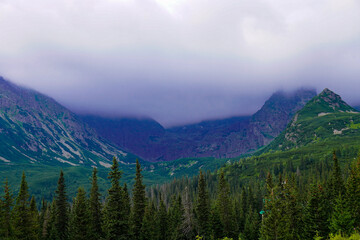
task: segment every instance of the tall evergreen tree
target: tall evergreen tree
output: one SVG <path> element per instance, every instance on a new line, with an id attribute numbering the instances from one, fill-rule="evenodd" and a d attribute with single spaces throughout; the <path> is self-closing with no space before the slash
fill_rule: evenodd
<path id="1" fill-rule="evenodd" d="M 351 208 L 352 217 L 354 220 L 354 226 L 358 228 L 360 227 L 360 200 L 359 202 L 360 196 L 360 158 L 359 156 L 356 162 L 352 167 L 350 170 L 350 175 L 347 182 L 347 187 L 346 198 L 349 204 L 350 210 Z"/>
<path id="2" fill-rule="evenodd" d="M 220 173 L 219 178 L 218 192 L 216 202 L 216 206 L 218 210 L 219 216 L 220 214 L 220 219 L 224 228 L 224 237 L 236 238 L 237 236 L 236 232 L 235 217 L 234 218 L 232 203 L 230 199 L 230 191 L 229 186 L 225 178 L 224 172 L 223 169 Z"/>
<path id="3" fill-rule="evenodd" d="M 283 239 L 290 240 L 300 239 L 303 232 L 302 219 L 302 208 L 300 202 L 298 198 L 298 193 L 295 181 L 295 175 L 286 180 L 286 182 L 284 185 L 284 209 L 285 213 L 284 218 L 285 226 Z"/>
<path id="4" fill-rule="evenodd" d="M 158 215 L 157 218 L 158 222 L 157 224 L 159 228 L 158 235 L 157 239 L 162 240 L 167 240 L 168 230 L 168 219 L 167 210 L 164 202 L 162 198 L 160 198 L 160 202 L 158 211 Z"/>
<path id="5" fill-rule="evenodd" d="M 124 210 L 125 212 L 124 199 L 124 192 L 120 184 L 121 173 L 119 169 L 119 164 L 114 156 L 112 165 L 111 170 L 108 177 L 111 182 L 111 186 L 108 191 L 108 195 L 105 212 L 104 221 L 104 227 L 106 238 L 110 240 L 114 239 L 118 240 L 119 239 L 127 239 L 128 235 L 128 222 L 125 220 L 128 219 L 128 216 L 123 216 L 125 215 Z"/>
<path id="6" fill-rule="evenodd" d="M 207 188 L 204 175 L 203 174 L 201 170 L 199 174 L 198 187 L 198 193 L 196 209 L 197 217 L 198 231 L 198 235 L 203 237 L 204 240 L 210 239 L 210 207 L 209 196 L 207 190 Z"/>
<path id="7" fill-rule="evenodd" d="M 61 169 L 58 181 L 58 182 L 55 198 L 55 207 L 56 205 L 55 212 L 55 223 L 54 223 L 56 234 L 59 239 L 60 240 L 66 240 L 68 239 L 69 217 L 69 208 L 67 200 L 66 187 L 65 183 L 64 174 L 62 170 Z"/>
<path id="8" fill-rule="evenodd" d="M 97 168 L 94 167 L 92 175 L 92 182 L 90 196 L 89 204 L 90 216 L 90 229 L 89 240 L 95 240 L 99 239 L 103 237 L 102 224 L 102 208 L 100 200 L 101 194 L 100 195 L 97 179 Z"/>
<path id="9" fill-rule="evenodd" d="M 190 199 L 188 187 L 185 187 L 185 191 L 182 200 L 183 198 L 183 215 L 181 224 L 180 229 L 180 239 L 188 239 L 190 240 L 195 238 L 194 219 L 192 205 Z"/>
<path id="10" fill-rule="evenodd" d="M 143 177 L 141 173 L 142 170 L 140 164 L 138 160 L 136 160 L 136 174 L 135 181 L 133 189 L 133 201 L 132 222 L 132 227 L 133 239 L 135 240 L 139 240 L 140 238 L 140 233 L 144 216 L 146 199 L 145 194 L 145 186 L 143 183 L 142 179 Z"/>
<path id="11" fill-rule="evenodd" d="M 33 239 L 39 239 L 40 237 L 40 230 L 39 217 L 39 213 L 36 205 L 36 201 L 34 196 L 32 196 L 30 203 L 30 213 L 31 223 L 32 233 Z"/>
<path id="12" fill-rule="evenodd" d="M 84 189 L 85 188 L 80 187 L 76 196 L 73 206 L 72 214 L 71 229 L 70 239 L 77 240 L 88 240 L 91 235 L 90 226 L 90 221 L 91 221 L 90 217 L 90 213 L 88 210 L 88 202 L 86 197 L 86 193 Z"/>
<path id="13" fill-rule="evenodd" d="M 11 237 L 13 233 L 13 228 L 11 222 L 11 212 L 14 202 L 13 196 L 10 189 L 8 180 L 6 179 L 5 178 L 4 189 L 4 194 L 1 206 L 0 230 L 0 238 L 2 238 L 6 239 Z"/>
<path id="14" fill-rule="evenodd" d="M 272 181 L 271 175 L 269 172 L 266 182 L 266 193 L 264 197 L 264 208 L 262 216 L 262 222 L 260 232 L 260 239 L 263 240 L 281 239 L 284 235 L 285 223 L 284 218 L 285 214 L 283 190 L 282 181 L 280 177 L 279 184 L 275 186 Z"/>
<path id="15" fill-rule="evenodd" d="M 330 222 L 330 228 L 332 232 L 332 233 L 336 233 L 340 232 L 345 234 L 348 235 L 353 231 L 354 227 L 354 219 L 352 217 L 351 211 L 348 204 L 347 203 L 345 198 L 344 198 L 340 193 L 336 199 L 333 211 Z"/>
<path id="16" fill-rule="evenodd" d="M 329 233 L 327 208 L 328 208 L 326 203 L 324 190 L 320 185 L 312 184 L 310 187 L 309 194 L 306 207 L 304 211 L 304 231 L 303 235 L 305 239 L 313 239 L 316 235 L 320 237 L 327 237 Z"/>
<path id="17" fill-rule="evenodd" d="M 28 187 L 26 180 L 25 174 L 23 171 L 22 178 L 20 188 L 16 201 L 14 208 L 14 220 L 15 234 L 16 238 L 21 239 L 27 240 L 28 239 L 33 239 L 32 228 L 32 222 L 30 210 Z"/>
<path id="18" fill-rule="evenodd" d="M 181 226 L 183 221 L 184 211 L 183 205 L 182 203 L 182 199 L 180 195 L 177 197 L 173 194 L 171 201 L 170 207 L 168 213 L 168 227 L 169 239 L 175 240 L 180 238 L 182 235 L 182 230 Z"/>
<path id="19" fill-rule="evenodd" d="M 10 238 L 12 237 L 13 233 L 13 227 L 11 223 L 11 212 L 13 205 L 13 196 L 10 189 L 8 182 L 6 178 L 4 185 L 4 194 L 1 208 L 2 216 L 0 219 L 0 237 L 5 239 Z"/>
<path id="20" fill-rule="evenodd" d="M 143 220 L 142 227 L 140 233 L 140 239 L 143 240 L 157 240 L 158 234 L 157 217 L 157 213 L 155 207 L 153 203 L 148 203 L 145 208 L 144 218 Z"/>

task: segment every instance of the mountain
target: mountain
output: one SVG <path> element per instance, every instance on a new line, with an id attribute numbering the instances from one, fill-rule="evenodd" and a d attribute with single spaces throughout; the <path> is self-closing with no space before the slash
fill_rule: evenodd
<path id="1" fill-rule="evenodd" d="M 310 101 L 299 111 L 296 114 L 284 132 L 269 145 L 260 152 L 265 152 L 271 150 L 287 150 L 293 148 L 298 148 L 307 145 L 326 141 L 328 143 L 332 142 L 337 144 L 338 146 L 345 143 L 347 141 L 355 141 L 360 135 L 360 113 L 342 100 L 340 96 L 328 89 L 324 89 L 321 93 Z"/>
<path id="2" fill-rule="evenodd" d="M 32 164 L 64 165 L 108 166 L 113 156 L 116 156 L 123 161 L 130 161 L 135 157 L 123 151 L 108 142 L 99 138 L 95 131 L 91 129 L 74 114 L 51 98 L 32 90 L 15 85 L 0 77 L 0 163 L 13 164 L 29 163 Z"/>
<path id="3" fill-rule="evenodd" d="M 158 123 L 151 119 L 108 118 L 93 116 L 86 116 L 82 119 L 96 130 L 99 135 L 120 147 L 139 156 L 148 161 L 168 161 L 181 158 L 196 157 L 211 157 L 224 158 L 235 157 L 245 153 L 250 153 L 267 144 L 273 140 L 285 128 L 296 112 L 304 106 L 317 93 L 313 90 L 309 90 L 301 89 L 291 93 L 279 92 L 274 94 L 267 100 L 262 108 L 252 116 L 242 116 L 210 121 L 204 121 L 199 123 L 165 129 Z"/>

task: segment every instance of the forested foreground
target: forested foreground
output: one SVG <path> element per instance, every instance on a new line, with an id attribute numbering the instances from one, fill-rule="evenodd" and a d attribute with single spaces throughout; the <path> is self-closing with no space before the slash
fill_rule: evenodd
<path id="1" fill-rule="evenodd" d="M 115 157 L 108 177 L 111 183 L 107 196 L 100 196 L 97 180 L 97 168 L 93 169 L 91 193 L 86 193 L 84 188 L 80 187 L 76 196 L 71 202 L 67 195 L 64 176 L 61 170 L 54 201 L 37 203 L 34 197 L 30 198 L 24 173 L 22 178 L 19 193 L 15 197 L 6 181 L 1 198 L 0 239 L 54 239 L 58 240 L 127 239 L 141 240 L 166 239 L 244 239 L 248 240 L 261 239 L 265 240 L 280 239 L 284 240 L 305 239 L 360 239 L 358 232 L 360 225 L 360 158 L 354 163 L 346 174 L 342 173 L 335 152 L 331 169 L 319 172 L 320 178 L 316 172 L 306 175 L 306 182 L 300 171 L 293 172 L 284 170 L 268 173 L 264 181 L 249 182 L 239 187 L 231 186 L 232 182 L 221 169 L 218 174 L 200 173 L 195 181 L 187 181 L 188 185 L 177 186 L 176 181 L 167 186 L 149 188 L 147 195 L 142 180 L 141 165 L 137 161 L 135 181 L 131 194 L 127 185 L 120 185 L 121 173 L 118 163 Z M 231 176 L 237 178 L 241 176 Z"/>

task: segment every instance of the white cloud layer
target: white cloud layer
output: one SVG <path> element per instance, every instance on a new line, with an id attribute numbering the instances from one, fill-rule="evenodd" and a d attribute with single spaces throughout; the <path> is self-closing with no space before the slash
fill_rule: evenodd
<path id="1" fill-rule="evenodd" d="M 75 110 L 98 111 L 115 114 L 148 115 L 167 125 L 218 117 L 250 113 L 256 110 L 271 93 L 280 88 L 291 89 L 302 86 L 315 86 L 318 90 L 328 87 L 343 95 L 351 103 L 360 103 L 358 92 L 360 85 L 360 2 L 355 0 L 157 0 L 0 0 L 0 75 L 16 82 L 44 92 Z"/>

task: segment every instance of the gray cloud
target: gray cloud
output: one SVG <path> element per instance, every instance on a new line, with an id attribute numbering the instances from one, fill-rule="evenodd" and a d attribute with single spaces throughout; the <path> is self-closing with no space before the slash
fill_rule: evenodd
<path id="1" fill-rule="evenodd" d="M 313 86 L 320 90 L 325 87 L 333 89 L 351 103 L 360 103 L 360 98 L 356 91 L 360 86 L 360 3 L 356 0 L 291 0 L 287 1 L 275 0 L 226 0 L 222 1 L 208 0 L 77 0 L 62 0 L 58 1 L 40 0 L 29 1 L 13 0 L 0 0 L 0 74 L 13 81 L 34 88 L 51 96 L 75 111 L 97 112 L 116 115 L 148 115 L 167 125 L 198 121 L 204 119 L 253 113 L 272 92 L 281 89 L 292 89 L 303 86 Z"/>

